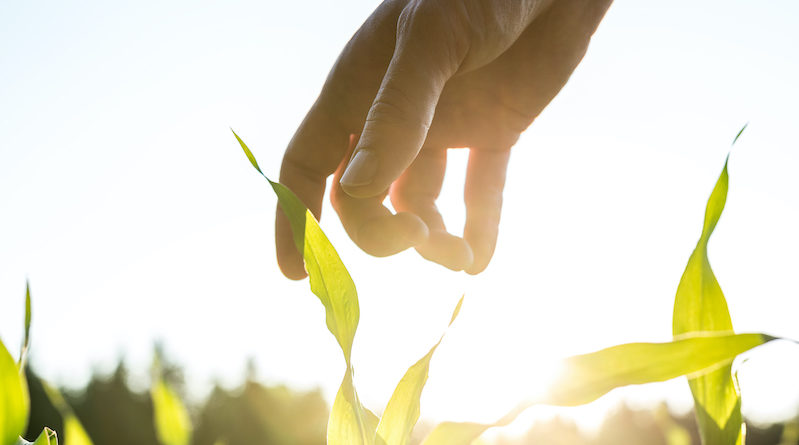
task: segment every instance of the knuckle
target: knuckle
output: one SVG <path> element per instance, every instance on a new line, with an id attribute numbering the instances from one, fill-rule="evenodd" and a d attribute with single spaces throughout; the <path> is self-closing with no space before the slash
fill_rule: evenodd
<path id="1" fill-rule="evenodd" d="M 443 76 L 449 77 L 456 71 L 468 51 L 470 34 L 466 11 L 462 1 L 450 0 L 417 0 L 409 3 L 400 14 L 397 21 L 397 44 L 400 49 L 411 47 L 417 55 L 435 59 L 437 63 L 433 66 L 440 67 Z"/>
<path id="2" fill-rule="evenodd" d="M 414 128 L 425 131 L 427 131 L 432 120 L 434 109 L 423 104 L 422 102 L 411 99 L 408 93 L 394 85 L 389 81 L 384 84 L 380 89 L 379 93 L 368 114 L 366 121 L 383 122 L 389 122 L 403 127 Z"/>

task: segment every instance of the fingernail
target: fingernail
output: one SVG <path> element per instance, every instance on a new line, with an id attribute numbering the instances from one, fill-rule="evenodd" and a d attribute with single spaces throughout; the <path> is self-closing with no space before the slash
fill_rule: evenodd
<path id="1" fill-rule="evenodd" d="M 377 159 L 374 153 L 369 150 L 362 149 L 356 152 L 354 156 L 349 163 L 340 181 L 340 185 L 354 187 L 367 185 L 371 183 L 377 170 Z"/>

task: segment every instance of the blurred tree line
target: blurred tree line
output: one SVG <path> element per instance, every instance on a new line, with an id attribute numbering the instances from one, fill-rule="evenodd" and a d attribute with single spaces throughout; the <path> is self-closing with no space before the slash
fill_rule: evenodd
<path id="1" fill-rule="evenodd" d="M 217 384 L 202 404 L 189 405 L 194 423 L 193 445 L 212 445 L 221 439 L 227 445 L 325 445 L 325 431 L 329 409 L 320 391 L 299 392 L 283 386 L 267 386 L 256 382 L 254 369 L 249 368 L 240 387 L 228 390 Z M 655 410 L 635 410 L 622 405 L 609 414 L 596 434 L 585 435 L 573 422 L 559 418 L 538 422 L 521 438 L 508 439 L 500 437 L 493 443 L 502 445 L 700 445 L 696 424 L 692 412 L 682 416 L 673 415 L 664 405 Z M 78 392 L 65 390 L 65 396 L 96 445 L 158 445 L 153 424 L 153 410 L 149 393 L 131 390 L 125 365 L 121 361 L 111 375 L 94 374 L 87 386 Z M 41 381 L 30 367 L 27 371 L 30 390 L 32 411 L 28 431 L 28 438 L 47 425 L 59 432 L 63 431 L 61 418 L 44 393 Z M 799 445 L 799 422 L 761 427 L 748 425 L 746 445 Z M 164 378 L 175 388 L 181 389 L 184 385 L 182 369 L 173 365 L 165 365 Z M 415 432 L 416 444 L 430 429 L 430 425 L 421 423 Z"/>

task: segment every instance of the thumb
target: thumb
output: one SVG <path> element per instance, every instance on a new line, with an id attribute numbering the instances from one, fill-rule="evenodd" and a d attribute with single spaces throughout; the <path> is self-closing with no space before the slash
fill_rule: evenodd
<path id="1" fill-rule="evenodd" d="M 432 121 L 437 103 L 446 82 L 457 70 L 462 57 L 453 57 L 458 51 L 446 41 L 451 39 L 436 38 L 440 28 L 433 26 L 426 19 L 404 19 L 404 13 L 400 18 L 394 54 L 370 109 L 358 144 L 340 181 L 343 191 L 356 198 L 372 197 L 384 193 L 416 157 L 425 140 Z"/>

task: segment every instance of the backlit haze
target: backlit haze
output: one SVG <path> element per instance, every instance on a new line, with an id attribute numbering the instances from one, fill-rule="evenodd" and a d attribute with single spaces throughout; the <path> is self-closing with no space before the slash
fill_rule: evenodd
<path id="1" fill-rule="evenodd" d="M 276 179 L 283 150 L 317 93 L 340 49 L 378 3 L 358 0 L 345 2 L 80 2 L 5 2 L 0 5 L 0 336 L 11 349 L 20 343 L 25 279 L 30 278 L 34 300 L 32 364 L 46 378 L 71 386 L 83 385 L 94 369 L 111 370 L 122 356 L 144 388 L 154 340 L 162 340 L 171 359 L 185 366 L 193 398 L 202 398 L 215 380 L 235 384 L 243 374 L 247 358 L 254 357 L 261 380 L 304 388 L 320 386 L 331 401 L 345 369 L 333 337 L 325 329 L 323 309 L 305 281 L 292 283 L 279 273 L 274 254 L 274 198 L 265 181 L 253 171 L 228 128 L 233 127 L 252 149 L 265 173 Z M 358 391 L 366 406 L 380 412 L 402 374 L 439 338 L 459 297 L 467 295 L 461 314 L 434 358 L 422 403 L 423 419 L 491 421 L 540 389 L 558 358 L 625 342 L 670 340 L 673 297 L 682 271 L 700 233 L 705 204 L 734 136 L 744 123 L 751 122 L 731 154 L 728 205 L 710 244 L 710 260 L 726 295 L 736 329 L 799 338 L 799 126 L 799 26 L 799 3 L 790 0 L 641 2 L 617 0 L 596 34 L 587 55 L 564 89 L 514 147 L 495 258 L 485 273 L 472 277 L 426 262 L 412 250 L 390 258 L 372 258 L 354 247 L 326 201 L 321 223 L 354 278 L 360 294 L 361 318 L 353 355 Z M 739 368 L 745 414 L 759 422 L 784 420 L 799 413 L 799 346 L 779 341 L 748 354 Z M 680 380 L 619 390 L 587 407 L 572 409 L 533 408 L 511 428 L 527 429 L 532 418 L 559 413 L 575 417 L 588 429 L 622 399 L 644 407 L 665 399 L 678 411 L 690 408 L 689 387 Z M 451 230 L 459 232 L 465 220 L 461 195 L 467 152 L 451 151 L 445 189 L 439 204 Z"/>

